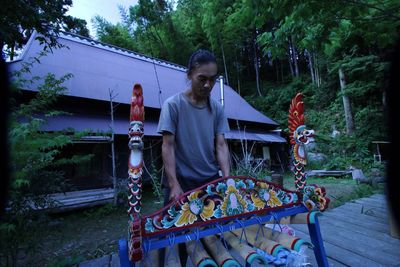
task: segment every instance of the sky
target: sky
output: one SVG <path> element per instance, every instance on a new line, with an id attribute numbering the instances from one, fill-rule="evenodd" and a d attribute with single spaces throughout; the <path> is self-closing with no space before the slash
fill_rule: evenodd
<path id="1" fill-rule="evenodd" d="M 95 35 L 95 31 L 92 24 L 91 20 L 94 16 L 99 15 L 103 17 L 108 21 L 115 24 L 121 20 L 119 12 L 118 5 L 121 5 L 127 8 L 130 6 L 137 4 L 138 0 L 73 0 L 73 4 L 68 11 L 67 14 L 87 21 L 87 26 L 90 32 L 90 34 L 93 38 Z"/>

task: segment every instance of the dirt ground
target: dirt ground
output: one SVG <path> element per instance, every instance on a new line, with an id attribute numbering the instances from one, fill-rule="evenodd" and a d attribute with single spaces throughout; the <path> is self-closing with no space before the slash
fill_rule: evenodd
<path id="1" fill-rule="evenodd" d="M 115 207 L 110 204 L 104 206 L 54 215 L 50 216 L 49 221 L 39 229 L 37 245 L 36 249 L 28 248 L 22 250 L 19 256 L 18 266 L 49 266 L 53 267 L 70 266 L 86 260 L 101 257 L 101 256 L 114 253 L 118 251 L 118 239 L 127 237 L 128 225 L 128 216 L 126 211 L 126 207 Z M 161 208 L 162 204 L 153 195 L 148 188 L 143 195 L 143 203 L 142 214 L 149 214 Z"/>
<path id="2" fill-rule="evenodd" d="M 118 250 L 118 240 L 127 236 L 127 226 L 128 218 L 125 207 L 114 208 L 111 204 L 106 206 L 70 212 L 51 216 L 49 221 L 42 226 L 39 233 L 38 245 L 36 249 L 28 248 L 22 250 L 19 256 L 19 266 L 50 266 L 52 267 L 71 266 L 85 260 L 97 258 L 107 254 L 116 253 Z M 325 186 L 329 197 L 331 198 L 331 203 L 330 208 L 338 206 L 351 199 L 366 196 L 383 189 L 373 188 L 367 185 L 359 185 L 350 178 L 341 179 L 329 178 L 308 179 L 308 183 L 314 183 Z M 162 204 L 153 196 L 151 188 L 145 188 L 143 196 L 143 214 L 149 214 L 161 208 Z M 285 176 L 284 183 L 285 187 L 289 189 L 294 189 L 293 181 L 290 176 Z"/>

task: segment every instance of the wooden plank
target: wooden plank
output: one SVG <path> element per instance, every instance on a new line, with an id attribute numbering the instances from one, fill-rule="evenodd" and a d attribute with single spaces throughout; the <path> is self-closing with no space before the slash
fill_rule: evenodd
<path id="1" fill-rule="evenodd" d="M 338 171 L 332 170 L 310 170 L 312 171 L 308 171 L 307 174 L 308 177 L 315 176 L 319 177 L 326 176 L 343 176 L 347 175 L 352 174 L 352 171 L 346 171 L 348 170 L 343 171 L 337 170 Z"/>
<path id="2" fill-rule="evenodd" d="M 348 230 L 350 226 L 351 228 L 352 226 L 351 231 L 364 235 L 368 236 L 375 239 L 383 241 L 391 245 L 396 246 L 400 246 L 400 240 L 395 239 L 390 236 L 390 235 L 385 233 L 377 232 L 371 229 L 362 227 L 354 227 L 353 225 L 349 225 L 349 223 L 339 220 L 332 220 L 332 219 L 322 216 L 318 218 L 320 219 L 319 220 L 322 225 L 329 224 L 335 227 L 339 230 L 343 228 Z"/>
<path id="3" fill-rule="evenodd" d="M 366 215 L 375 217 L 383 219 L 385 221 L 389 220 L 388 219 L 388 212 L 386 211 L 380 210 L 377 208 L 372 207 L 363 205 L 358 203 L 351 203 L 349 202 L 339 207 L 342 209 L 346 209 L 350 211 L 354 211 L 356 213 L 361 213 Z"/>
<path id="4" fill-rule="evenodd" d="M 307 260 L 311 266 L 318 266 L 313 249 L 307 248 L 305 252 L 305 253 L 308 257 L 307 256 Z M 349 265 L 345 265 L 329 257 L 327 257 L 327 260 L 330 267 L 345 267 Z M 307 236 L 307 235 L 304 234 L 305 238 L 308 242 L 311 242 Z"/>
<path id="5" fill-rule="evenodd" d="M 387 206 L 386 202 L 382 202 L 378 201 L 363 199 L 357 199 L 352 202 L 358 203 L 363 205 L 368 206 L 374 207 L 380 209 L 387 210 L 388 206 Z"/>
<path id="6" fill-rule="evenodd" d="M 364 198 L 356 199 L 356 201 L 363 202 L 365 202 L 367 204 L 375 205 L 379 207 L 387 207 L 387 201 L 383 199 L 370 198 L 366 197 Z"/>
<path id="7" fill-rule="evenodd" d="M 324 245 L 328 259 L 332 259 L 337 262 L 343 265 L 348 266 L 365 266 L 384 267 L 384 265 L 377 262 L 364 257 L 346 249 L 344 249 L 329 242 L 324 240 Z M 308 233 L 303 232 L 297 229 L 296 230 L 296 236 L 297 236 L 310 242 L 310 239 Z"/>
<path id="8" fill-rule="evenodd" d="M 92 260 L 90 260 L 83 262 L 79 264 L 79 267 L 108 267 L 110 263 L 110 255 L 105 255 L 105 256 Z"/>
<path id="9" fill-rule="evenodd" d="M 321 233 L 324 240 L 329 240 L 333 238 L 341 241 L 340 246 L 347 249 L 357 251 L 360 253 L 368 253 L 371 259 L 379 258 L 382 254 L 386 254 L 389 257 L 396 261 L 400 262 L 400 242 L 396 245 L 392 242 L 388 242 L 355 232 L 353 229 L 358 227 L 350 227 L 346 228 L 340 227 L 340 228 L 328 223 L 321 222 Z M 307 225 L 296 225 L 296 229 L 298 229 L 304 232 L 308 231 Z M 368 257 L 367 255 L 364 256 Z"/>
<path id="10" fill-rule="evenodd" d="M 115 253 L 111 255 L 110 267 L 120 267 L 120 262 L 119 255 L 116 253 Z"/>
<path id="11" fill-rule="evenodd" d="M 60 205 L 70 205 L 76 203 L 91 202 L 93 201 L 106 199 L 113 198 L 114 194 L 115 193 L 109 193 L 107 194 L 103 194 L 88 196 L 76 198 L 64 199 L 60 201 Z"/>
<path id="12" fill-rule="evenodd" d="M 63 193 L 58 193 L 50 194 L 49 197 L 57 199 L 70 198 L 77 197 L 81 196 L 94 195 L 102 193 L 108 193 L 113 192 L 113 189 L 107 188 L 103 188 L 99 189 L 82 190 L 76 191 L 71 191 Z"/>
<path id="13" fill-rule="evenodd" d="M 337 209 L 325 212 L 324 211 L 324 215 L 329 215 L 334 214 L 334 215 L 346 217 L 358 220 L 369 221 L 369 222 L 378 223 L 386 225 L 388 221 L 377 217 L 371 216 L 357 212 L 352 212 L 346 209 L 341 209 L 339 208 Z"/>
<path id="14" fill-rule="evenodd" d="M 372 212 L 370 209 L 361 209 L 361 207 L 357 209 L 353 207 L 349 207 L 346 203 L 345 205 L 339 207 L 333 210 L 331 210 L 325 213 L 334 213 L 355 218 L 359 218 L 364 220 L 368 220 L 374 222 L 378 222 L 386 224 L 387 222 L 387 218 L 384 218 L 376 216 L 371 216 Z M 361 211 L 367 211 L 370 213 L 368 214 L 362 213 Z"/>
<path id="15" fill-rule="evenodd" d="M 52 213 L 69 211 L 72 210 L 76 209 L 92 207 L 105 204 L 112 203 L 113 199 L 106 199 L 102 200 L 99 200 L 91 202 L 75 203 L 77 204 L 65 206 L 61 206 L 49 209 L 48 211 Z"/>
<path id="16" fill-rule="evenodd" d="M 362 220 L 362 218 L 355 219 L 355 218 L 347 216 L 340 215 L 335 213 L 331 213 L 325 212 L 324 215 L 326 217 L 333 220 L 337 220 L 345 222 L 353 225 L 354 226 L 370 229 L 379 232 L 388 234 L 389 233 L 389 229 L 388 225 L 382 223 L 376 222 L 372 222 L 368 220 Z"/>
<path id="17" fill-rule="evenodd" d="M 373 194 L 369 196 L 361 198 L 359 199 L 374 199 L 385 200 L 385 202 L 387 198 L 386 194 L 382 194 L 376 193 L 377 194 Z"/>
<path id="18" fill-rule="evenodd" d="M 382 194 L 374 194 L 370 196 L 369 197 L 369 198 L 376 199 L 385 200 L 386 202 L 386 195 Z"/>
<path id="19" fill-rule="evenodd" d="M 365 220 L 373 222 L 384 223 L 382 224 L 387 224 L 387 220 L 384 218 L 377 216 L 372 216 L 368 214 L 361 213 L 361 209 L 357 209 L 352 207 L 350 209 L 348 206 L 344 206 L 346 207 L 340 208 L 340 207 L 333 210 L 329 210 L 323 213 L 323 215 L 334 214 L 336 214 L 342 216 L 346 216 L 355 219 Z M 363 211 L 369 211 L 371 210 L 365 207 L 364 207 Z M 382 216 L 385 216 L 383 212 L 383 214 L 381 213 Z"/>
<path id="20" fill-rule="evenodd" d="M 351 231 L 338 231 L 333 228 L 331 229 L 327 228 L 325 224 L 324 227 L 321 227 L 321 233 L 325 243 L 327 242 L 359 255 L 363 257 L 382 264 L 386 266 L 396 265 L 400 260 L 400 255 L 395 256 L 396 252 L 398 255 L 399 248 L 394 253 L 389 247 L 385 247 L 385 250 L 378 245 L 380 243 L 365 237 L 361 238 L 359 237 L 362 235 L 354 236 Z M 305 232 L 301 225 L 296 225 L 295 229 Z M 364 243 L 365 240 L 369 240 L 369 243 Z M 359 240 L 356 238 L 360 238 Z"/>

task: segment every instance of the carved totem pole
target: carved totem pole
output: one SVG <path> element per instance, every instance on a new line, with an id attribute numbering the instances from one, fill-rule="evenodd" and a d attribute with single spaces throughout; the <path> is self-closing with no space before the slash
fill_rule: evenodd
<path id="1" fill-rule="evenodd" d="M 129 142 L 128 147 L 129 145 L 130 152 L 128 164 L 128 171 L 129 179 L 128 184 L 129 194 L 128 198 L 129 204 L 128 215 L 129 213 L 129 239 L 128 243 L 129 249 L 129 259 L 132 261 L 137 261 L 142 259 L 143 257 L 141 246 L 142 239 L 141 234 L 141 214 L 142 183 L 143 151 L 143 143 L 142 139 L 144 134 L 144 116 L 143 93 L 142 88 L 140 84 L 135 84 L 133 88 L 133 92 L 131 100 L 130 115 Z"/>
<path id="2" fill-rule="evenodd" d="M 290 106 L 288 123 L 290 134 L 290 143 L 293 148 L 293 159 L 296 191 L 303 193 L 303 202 L 310 210 L 314 209 L 323 210 L 327 208 L 330 201 L 329 198 L 325 197 L 326 193 L 324 187 L 319 187 L 315 185 L 306 186 L 307 180 L 307 176 L 305 170 L 305 165 L 307 165 L 307 154 L 305 146 L 311 142 L 314 142 L 314 130 L 307 129 L 305 124 L 303 96 L 300 92 L 292 100 Z"/>

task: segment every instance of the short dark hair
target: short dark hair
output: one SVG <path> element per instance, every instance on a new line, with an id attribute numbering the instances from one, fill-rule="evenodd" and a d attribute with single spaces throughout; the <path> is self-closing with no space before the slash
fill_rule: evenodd
<path id="1" fill-rule="evenodd" d="M 208 50 L 204 49 L 200 49 L 192 53 L 192 54 L 189 59 L 188 66 L 187 75 L 190 75 L 194 69 L 198 68 L 201 65 L 211 63 L 215 63 L 217 64 L 216 58 L 214 54 Z"/>

